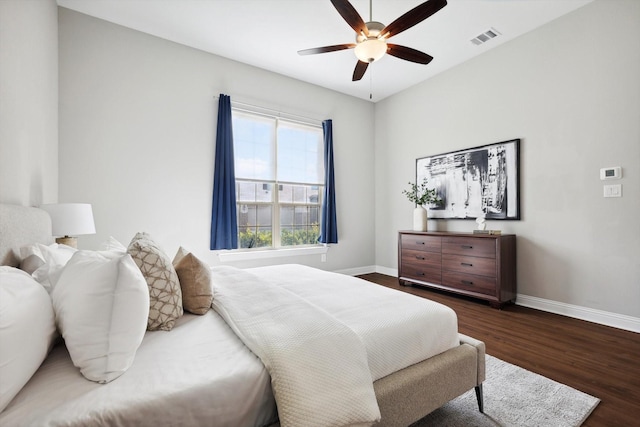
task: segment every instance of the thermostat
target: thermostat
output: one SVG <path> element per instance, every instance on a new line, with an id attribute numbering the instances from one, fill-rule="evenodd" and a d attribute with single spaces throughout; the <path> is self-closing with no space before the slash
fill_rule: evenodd
<path id="1" fill-rule="evenodd" d="M 600 179 L 602 180 L 619 179 L 621 178 L 621 167 L 611 167 L 607 168 L 601 168 L 600 171 Z"/>

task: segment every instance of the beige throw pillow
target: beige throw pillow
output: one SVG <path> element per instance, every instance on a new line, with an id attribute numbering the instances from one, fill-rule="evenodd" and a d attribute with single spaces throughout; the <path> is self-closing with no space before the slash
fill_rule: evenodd
<path id="1" fill-rule="evenodd" d="M 177 274 L 170 260 L 147 233 L 137 233 L 132 240 L 127 250 L 141 271 L 147 283 L 149 291 L 150 306 L 147 330 L 158 330 L 171 331 L 177 319 L 183 315 L 182 294 Z"/>
<path id="2" fill-rule="evenodd" d="M 173 261 L 180 283 L 184 309 L 192 313 L 200 315 L 205 314 L 210 308 L 213 300 L 213 296 L 211 282 L 211 272 L 209 266 L 182 247 L 180 247 Z"/>

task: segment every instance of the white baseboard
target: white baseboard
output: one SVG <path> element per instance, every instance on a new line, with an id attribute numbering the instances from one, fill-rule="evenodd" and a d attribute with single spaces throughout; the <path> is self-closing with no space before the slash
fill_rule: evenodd
<path id="1" fill-rule="evenodd" d="M 616 328 L 640 333 L 640 318 L 589 308 L 521 294 L 517 294 L 516 304 L 526 307 L 579 319 Z M 397 277 L 397 269 L 395 269 L 379 266 L 362 267 L 362 272 L 358 272 L 353 275 L 364 274 L 374 272 L 394 277 Z"/>
<path id="2" fill-rule="evenodd" d="M 640 318 L 584 307 L 526 295 L 517 294 L 516 304 L 523 306 L 562 315 L 617 328 L 634 332 L 640 332 Z"/>
<path id="3" fill-rule="evenodd" d="M 340 270 L 334 271 L 337 273 L 354 276 L 358 275 L 367 274 L 371 273 L 378 272 L 375 266 L 364 266 L 366 267 L 362 267 Z"/>
<path id="4" fill-rule="evenodd" d="M 398 278 L 398 273 L 397 269 L 395 269 L 379 266 L 375 266 L 375 272 L 378 273 L 387 275 Z"/>

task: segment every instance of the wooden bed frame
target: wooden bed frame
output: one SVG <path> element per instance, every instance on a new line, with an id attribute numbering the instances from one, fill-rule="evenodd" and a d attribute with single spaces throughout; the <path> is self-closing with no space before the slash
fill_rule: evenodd
<path id="1" fill-rule="evenodd" d="M 375 426 L 407 426 L 417 421 L 449 401 L 475 387 L 480 412 L 483 412 L 482 384 L 485 378 L 485 346 L 483 342 L 460 334 L 460 345 L 452 349 L 389 375 L 374 382 L 374 388 L 382 417 L 380 422 Z M 47 213 L 41 209 L 14 205 L 0 204 L 0 264 L 17 267 L 20 263 L 19 248 L 34 243 L 52 243 L 51 228 L 51 221 Z"/>

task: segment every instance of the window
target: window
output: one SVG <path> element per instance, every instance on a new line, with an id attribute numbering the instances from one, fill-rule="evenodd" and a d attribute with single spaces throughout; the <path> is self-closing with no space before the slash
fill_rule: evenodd
<path id="1" fill-rule="evenodd" d="M 238 228 L 238 240 L 240 248 L 286 247 L 315 244 L 319 236 L 324 178 L 323 137 L 322 127 L 298 123 L 279 118 L 233 109 L 233 125 Z"/>

